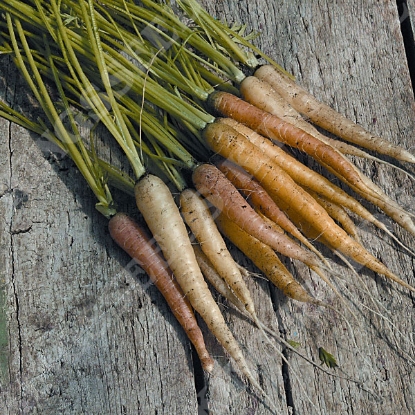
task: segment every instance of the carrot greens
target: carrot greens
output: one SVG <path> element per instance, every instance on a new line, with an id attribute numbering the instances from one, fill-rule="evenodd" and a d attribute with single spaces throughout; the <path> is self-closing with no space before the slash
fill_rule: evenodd
<path id="1" fill-rule="evenodd" d="M 206 349 L 192 308 L 201 316 L 218 341 L 230 355 L 250 384 L 275 409 L 266 386 L 257 380 L 203 277 L 208 278 L 222 295 L 250 317 L 264 334 L 267 329 L 257 316 L 254 301 L 221 233 L 253 262 L 283 294 L 297 301 L 337 311 L 311 295 L 283 264 L 278 254 L 303 262 L 345 301 L 326 273 L 337 274 L 314 242 L 323 242 L 351 267 L 346 256 L 414 292 L 414 285 L 394 273 L 363 246 L 350 213 L 358 215 L 383 230 L 410 254 L 414 253 L 350 194 L 331 182 L 330 173 L 385 212 L 410 233 L 415 234 L 414 216 L 390 199 L 343 154 L 366 155 L 351 144 L 344 145 L 317 132 L 301 115 L 305 116 L 347 141 L 355 130 L 359 133 L 353 144 L 367 147 L 409 162 L 415 161 L 410 153 L 365 134 L 321 105 L 297 85 L 291 76 L 251 43 L 254 34 L 245 35 L 245 25 L 230 26 L 213 18 L 194 0 L 177 0 L 177 6 L 158 1 L 92 0 L 12 0 L 0 2 L 0 53 L 10 55 L 44 114 L 35 120 L 0 101 L 0 115 L 49 139 L 71 158 L 97 199 L 96 209 L 108 218 L 111 237 L 131 256 L 140 262 L 163 294 L 197 350 L 205 371 L 213 371 L 213 363 Z M 138 210 L 150 232 L 119 210 L 111 192 L 112 186 L 134 196 Z M 107 140 L 98 144 L 122 152 L 122 168 L 98 155 L 95 129 L 103 127 Z M 295 148 L 317 161 L 325 170 L 324 176 L 288 154 L 283 145 Z M 320 346 L 319 359 L 330 368 L 338 367 L 336 358 Z M 348 125 L 349 134 L 341 137 L 341 125 Z M 89 127 L 89 138 L 83 132 L 80 121 Z M 258 57 L 270 63 L 259 68 Z M 308 108 L 304 102 L 313 102 L 313 108 Z M 199 245 L 192 246 L 195 237 Z"/>

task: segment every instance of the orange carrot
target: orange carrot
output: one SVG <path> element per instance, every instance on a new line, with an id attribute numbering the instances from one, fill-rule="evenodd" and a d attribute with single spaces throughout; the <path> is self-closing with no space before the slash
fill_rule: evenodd
<path id="1" fill-rule="evenodd" d="M 202 164 L 196 168 L 193 174 L 193 182 L 198 191 L 221 212 L 247 232 L 268 245 L 283 255 L 301 261 L 310 267 L 320 267 L 320 261 L 310 252 L 306 251 L 284 234 L 277 232 L 270 227 L 252 208 L 227 178 L 215 166 L 207 164 Z"/>
<path id="2" fill-rule="evenodd" d="M 406 223 L 407 229 L 412 229 L 411 232 L 415 234 L 415 226 L 405 210 L 389 198 L 383 191 L 364 175 L 342 154 L 334 148 L 291 124 L 272 114 L 266 112 L 226 92 L 214 92 L 209 98 L 211 106 L 222 115 L 229 117 L 248 126 L 260 134 L 273 140 L 284 143 L 292 147 L 297 148 L 312 157 L 328 170 L 347 184 L 353 189 L 366 196 L 373 202 L 375 200 L 384 205 L 388 206 L 392 213 L 395 220 L 400 219 Z"/>
<path id="3" fill-rule="evenodd" d="M 311 156 L 317 161 L 333 168 L 343 177 L 353 184 L 358 186 L 361 181 L 360 175 L 356 172 L 356 168 L 337 151 L 333 148 L 300 129 L 288 123 L 276 116 L 260 109 L 233 95 L 225 92 L 216 92 L 211 94 L 209 99 L 210 103 L 215 110 L 222 115 L 233 119 L 249 127 L 260 134 L 273 140 L 276 140 L 292 147 L 297 148 Z"/>
<path id="4" fill-rule="evenodd" d="M 292 80 L 270 65 L 264 65 L 255 72 L 255 76 L 265 81 L 273 88 L 295 109 L 309 119 L 315 124 L 336 135 L 340 138 L 371 150 L 388 155 L 398 160 L 415 163 L 415 156 L 403 149 L 382 138 L 372 134 L 360 126 L 356 124 L 328 106 L 322 103 Z"/>
<path id="5" fill-rule="evenodd" d="M 244 194 L 247 199 L 255 209 L 274 222 L 301 242 L 311 251 L 315 253 L 327 265 L 325 258 L 320 253 L 304 236 L 281 209 L 277 205 L 261 185 L 250 176 L 245 170 L 228 160 L 222 159 L 218 159 L 215 164 L 239 191 Z"/>
<path id="6" fill-rule="evenodd" d="M 267 155 L 286 172 L 290 175 L 294 181 L 304 187 L 309 188 L 333 202 L 337 204 L 345 207 L 376 226 L 381 229 L 412 254 L 410 250 L 399 241 L 397 237 L 390 232 L 383 223 L 378 220 L 356 200 L 339 187 L 334 184 L 323 176 L 312 170 L 288 154 L 281 148 L 277 145 L 273 144 L 268 138 L 264 137 L 242 124 L 230 118 L 219 119 L 219 123 L 224 123 L 232 127 L 247 138 Z M 383 200 L 375 199 L 365 194 L 366 198 L 382 209 L 407 231 L 415 235 L 415 227 L 411 218 L 400 210 L 398 211 L 388 203 Z"/>
<path id="7" fill-rule="evenodd" d="M 196 187 L 202 195 L 212 203 L 219 211 L 224 213 L 229 219 L 233 221 L 245 231 L 258 239 L 283 255 L 303 262 L 315 272 L 339 295 L 334 287 L 323 271 L 323 269 L 327 269 L 319 258 L 311 252 L 307 251 L 293 241 L 286 235 L 277 230 L 274 222 L 269 223 L 266 219 L 254 211 L 228 179 L 213 165 L 204 164 L 197 167 L 193 174 L 193 181 Z"/>
<path id="8" fill-rule="evenodd" d="M 118 213 L 109 220 L 109 232 L 114 241 L 141 266 L 164 297 L 173 313 L 185 331 L 189 339 L 194 346 L 202 363 L 202 367 L 208 372 L 212 372 L 214 363 L 206 349 L 202 333 L 197 323 L 195 316 L 188 300 L 184 297 L 183 292 L 177 283 L 167 265 L 165 260 L 158 251 L 150 237 L 145 230 L 126 214 L 122 213 Z"/>
<path id="9" fill-rule="evenodd" d="M 290 216 L 291 211 L 302 218 L 304 222 L 312 225 L 329 242 L 331 247 L 338 250 L 363 265 L 378 273 L 382 274 L 410 290 L 415 291 L 413 287 L 394 274 L 383 264 L 338 226 L 322 207 L 306 192 L 292 180 L 290 176 L 278 167 L 272 160 L 245 137 L 227 125 L 219 123 L 208 124 L 204 131 L 204 138 L 212 150 L 238 164 L 257 179 L 272 198 L 276 197 L 277 202 L 285 201 L 287 209 L 286 213 Z M 208 190 L 212 194 L 217 190 Z M 220 195 L 215 195 L 220 201 Z M 244 217 L 243 222 L 248 219 Z"/>

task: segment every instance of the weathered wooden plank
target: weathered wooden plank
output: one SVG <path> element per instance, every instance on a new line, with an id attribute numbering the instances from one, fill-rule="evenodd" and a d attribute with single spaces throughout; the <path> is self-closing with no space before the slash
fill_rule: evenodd
<path id="1" fill-rule="evenodd" d="M 146 284 L 146 278 L 126 269 L 129 260 L 111 241 L 106 231 L 106 223 L 94 210 L 92 197 L 66 159 L 60 164 L 44 157 L 39 139 L 0 119 L 0 183 L 2 215 L 0 239 L 2 276 L 5 289 L 8 345 L 6 372 L 2 380 L 0 410 L 7 414 L 25 413 L 176 414 L 198 412 L 195 386 L 194 364 L 188 343 L 157 292 Z M 219 2 L 204 0 L 205 4 L 216 17 L 243 22 L 264 34 L 256 41 L 261 48 L 296 75 L 300 83 L 348 116 L 386 137 L 407 147 L 414 146 L 415 108 L 403 49 L 396 3 L 391 1 L 350 3 L 319 1 L 305 3 L 300 1 L 254 2 L 230 0 Z M 342 320 L 330 311 L 289 302 L 262 280 L 249 281 L 261 319 L 302 345 L 301 350 L 319 361 L 315 351 L 321 345 L 336 355 L 343 371 L 353 378 L 363 381 L 373 393 L 366 392 L 353 383 L 325 376 L 297 357 L 288 354 L 292 369 L 282 365 L 280 357 L 266 344 L 256 330 L 223 303 L 223 309 L 229 323 L 243 347 L 251 367 L 258 372 L 266 390 L 275 401 L 280 413 L 312 414 L 375 413 L 389 414 L 414 412 L 415 366 L 388 343 L 389 333 L 380 319 L 363 310 L 359 317 L 363 327 L 355 329 L 355 344 Z M 267 408 L 243 384 L 226 356 L 211 336 L 207 334 L 208 345 L 216 359 L 216 368 L 199 394 L 201 413 L 238 414 L 268 414 Z M 412 357 L 413 300 L 405 291 L 396 289 L 366 270 L 359 270 L 373 294 L 391 314 L 391 320 L 406 337 L 398 342 Z M 414 284 L 414 261 L 392 245 L 369 225 L 361 224 L 360 229 L 364 243 L 402 277 Z M 413 182 L 388 168 L 372 163 L 360 163 L 363 169 L 392 196 L 413 211 Z M 338 302 L 304 267 L 287 260 L 289 266 L 315 295 L 339 306 Z M 2 64 L 0 70 L 14 94 L 7 93 L 7 99 L 15 105 L 25 101 L 21 89 L 14 84 L 15 74 Z M 413 237 L 393 227 L 414 250 Z M 345 278 L 354 278 L 342 268 Z M 366 294 L 358 297 L 369 304 Z M 298 374 L 302 387 L 295 378 L 294 373 Z M 356 291 L 350 282 L 349 290 Z"/>
<path id="2" fill-rule="evenodd" d="M 144 275 L 128 269 L 131 260 L 115 246 L 108 234 L 106 221 L 97 214 L 91 194 L 67 157 L 58 164 L 48 154 L 48 144 L 20 128 L 2 121 L 2 199 L 1 243 L 2 247 L 2 276 L 5 280 L 6 314 L 8 322 L 8 370 L 1 384 L 0 412 L 6 414 L 30 413 L 53 414 L 105 414 L 196 413 L 197 404 L 190 346 L 161 297 Z M 15 74 L 2 65 L 2 73 L 13 88 Z M 12 105 L 25 101 L 23 88 Z"/>
<path id="3" fill-rule="evenodd" d="M 296 76 L 299 82 L 343 113 L 381 135 L 408 147 L 413 146 L 414 116 L 414 102 L 401 37 L 395 2 L 379 2 L 375 4 L 364 2 L 346 4 L 338 2 L 251 2 L 247 5 L 229 1 L 214 4 L 211 11 L 218 16 L 234 16 L 231 20 L 249 22 L 249 26 L 264 32 L 257 42 L 262 48 Z M 364 392 L 352 383 L 329 378 L 295 357 L 290 361 L 305 387 L 305 394 L 293 377 L 293 371 L 287 371 L 293 389 L 287 392 L 287 399 L 297 413 L 385 413 L 390 414 L 415 408 L 411 393 L 415 388 L 413 367 L 397 354 L 366 320 L 360 329 L 355 330 L 357 347 L 353 342 L 343 321 L 330 312 L 285 301 L 275 306 L 280 328 L 288 337 L 302 343 L 305 351 L 317 360 L 315 352 L 317 347 L 323 346 L 338 356 L 342 369 L 353 378 L 363 380 L 375 394 Z M 378 233 L 363 223 L 361 229 L 363 241 L 397 273 L 413 280 L 413 260 L 406 258 L 393 247 L 378 242 Z M 390 169 L 368 163 L 360 163 L 366 172 L 375 176 L 375 180 L 393 197 L 397 197 L 406 207 L 411 208 L 413 183 Z M 382 298 L 392 315 L 409 314 L 412 306 L 411 297 L 385 287 L 374 282 L 372 273 L 360 270 L 375 298 Z M 317 297 L 324 298 L 326 290 L 307 271 L 296 267 L 297 272 Z M 412 319 L 398 322 L 394 319 L 403 334 L 413 332 Z M 402 237 L 413 246 L 413 238 L 402 232 Z M 404 342 L 406 351 L 411 350 L 410 337 Z M 307 393 L 316 407 L 312 407 L 306 398 Z M 232 407 L 228 413 L 240 413 Z M 345 272 L 345 278 L 354 278 Z M 338 305 L 334 298 L 329 299 Z M 364 313 L 366 319 L 371 315 Z M 211 396 L 213 402 L 217 396 Z"/>

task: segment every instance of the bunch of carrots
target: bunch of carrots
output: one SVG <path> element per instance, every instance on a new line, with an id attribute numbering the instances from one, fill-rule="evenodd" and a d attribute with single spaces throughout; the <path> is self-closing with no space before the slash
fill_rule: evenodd
<path id="1" fill-rule="evenodd" d="M 410 284 L 392 272 L 361 244 L 351 213 L 379 228 L 410 254 L 415 255 L 354 197 L 293 157 L 286 148 L 297 149 L 313 159 L 353 191 L 380 209 L 411 234 L 415 235 L 413 216 L 390 198 L 351 162 L 349 155 L 374 159 L 364 149 L 375 151 L 407 163 L 415 163 L 414 155 L 368 132 L 317 100 L 294 81 L 292 77 L 253 46 L 240 28 L 230 27 L 214 19 L 194 0 L 178 0 L 179 12 L 163 2 L 144 0 L 139 4 L 117 0 L 60 0 L 0 1 L 0 36 L 2 52 L 10 54 L 42 108 L 45 118 L 33 120 L 0 102 L 0 115 L 47 137 L 71 157 L 97 198 L 97 210 L 108 218 L 111 237 L 132 257 L 137 260 L 161 292 L 194 346 L 206 371 L 212 372 L 214 364 L 205 346 L 194 312 L 200 315 L 251 385 L 267 399 L 266 394 L 249 368 L 238 342 L 229 329 L 206 281 L 252 320 L 265 336 L 274 335 L 257 316 L 255 305 L 244 281 L 245 271 L 233 259 L 227 247 L 226 240 L 238 247 L 276 287 L 291 299 L 329 307 L 311 296 L 281 262 L 279 255 L 301 261 L 318 275 L 342 298 L 330 279 L 337 273 L 311 240 L 324 244 L 350 266 L 349 259 L 366 267 L 411 291 L 415 290 Z M 122 168 L 111 165 L 96 154 L 94 141 L 82 136 L 78 123 L 86 120 L 93 126 L 104 125 L 113 142 L 125 154 L 125 164 Z M 111 193 L 112 186 L 134 195 L 138 209 L 146 223 L 145 227 L 119 211 Z M 313 124 L 338 137 L 334 139 L 320 133 Z M 259 65 L 255 55 L 267 60 L 267 64 Z M 183 17 L 192 23 L 185 25 Z M 180 193 L 176 201 L 173 192 Z"/>

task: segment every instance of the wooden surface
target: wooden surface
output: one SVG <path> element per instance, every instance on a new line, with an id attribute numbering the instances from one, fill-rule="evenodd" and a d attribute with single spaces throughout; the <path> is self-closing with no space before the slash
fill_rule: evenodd
<path id="1" fill-rule="evenodd" d="M 221 348 L 205 330 L 208 347 L 216 361 L 215 371 L 208 377 L 203 375 L 188 342 L 160 296 L 137 269 L 128 269 L 129 258 L 117 248 L 108 235 L 105 220 L 94 210 L 92 196 L 67 158 L 58 163 L 46 155 L 46 144 L 38 137 L 0 119 L 0 225 L 2 309 L 0 320 L 0 363 L 1 375 L 0 414 L 166 414 L 269 414 L 269 410 L 243 383 Z M 338 268 L 346 280 L 361 324 L 350 321 L 354 329 L 352 337 L 345 322 L 332 312 L 287 300 L 261 279 L 249 280 L 260 318 L 287 338 L 301 343 L 300 351 L 319 363 L 317 350 L 321 345 L 337 357 L 340 368 L 333 372 L 365 383 L 363 388 L 353 382 L 328 376 L 291 353 L 286 353 L 290 367 L 263 341 L 257 330 L 219 299 L 228 322 L 242 346 L 250 365 L 282 414 L 415 414 L 414 311 L 414 297 L 363 268 L 359 272 L 374 297 L 389 314 L 397 337 L 392 336 L 390 328 L 382 319 L 359 306 L 360 302 L 371 305 L 370 300 L 355 287 L 350 273 L 339 264 Z M 368 1 L 348 2 L 283 0 L 271 1 L 204 0 L 203 4 L 218 18 L 247 23 L 249 27 L 262 32 L 256 43 L 268 54 L 297 76 L 299 82 L 323 100 L 376 133 L 415 151 L 415 104 L 403 44 L 397 7 L 394 1 Z M 415 286 L 414 261 L 369 225 L 360 223 L 360 234 L 365 245 L 401 277 Z M 390 168 L 369 162 L 360 165 L 390 195 L 414 213 L 414 182 Z M 0 96 L 15 107 L 28 108 L 25 90 L 7 59 L 2 56 L 0 70 Z M 298 263 L 287 261 L 289 267 L 315 296 L 339 306 L 338 302 L 317 279 Z M 415 239 L 391 224 L 392 229 L 415 250 Z M 415 1 L 409 0 L 407 6 L 409 19 L 415 17 Z M 239 254 L 240 264 L 249 265 Z M 390 222 L 373 209 L 382 221 Z"/>

